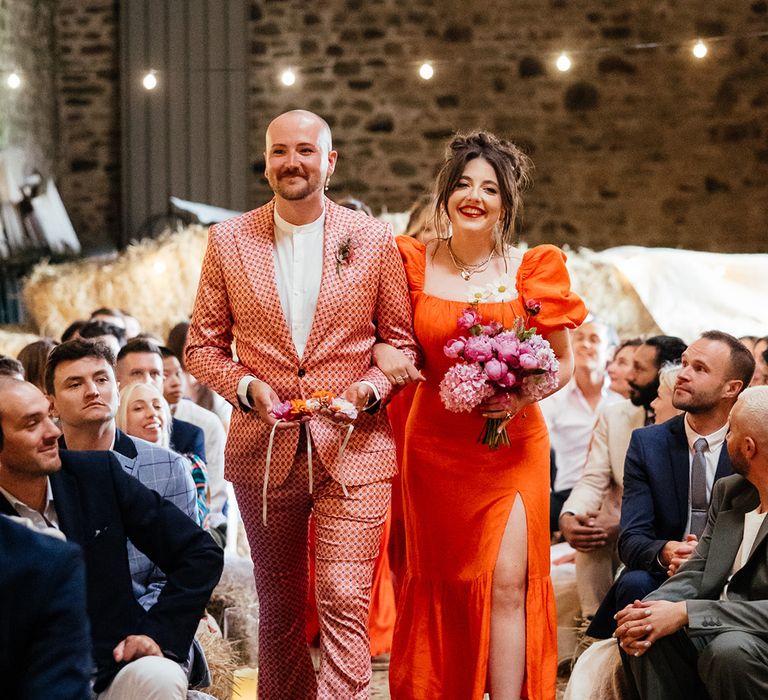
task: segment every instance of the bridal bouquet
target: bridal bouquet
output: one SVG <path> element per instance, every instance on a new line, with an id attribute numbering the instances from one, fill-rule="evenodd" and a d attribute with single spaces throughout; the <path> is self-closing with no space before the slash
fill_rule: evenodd
<path id="1" fill-rule="evenodd" d="M 552 392 L 557 387 L 559 363 L 547 340 L 537 333 L 535 327 L 527 328 L 523 318 L 517 318 L 511 329 L 505 329 L 496 320 L 486 324 L 474 305 L 462 311 L 457 324 L 461 335 L 449 341 L 444 348 L 445 356 L 458 360 L 446 373 L 440 384 L 440 396 L 446 409 L 453 412 L 469 412 L 492 396 L 526 396 L 537 400 Z M 511 415 L 505 419 L 489 418 L 478 441 L 494 449 L 501 445 L 510 445 L 506 425 Z M 530 317 L 540 312 L 541 304 L 534 300 L 528 300 L 523 306 Z"/>

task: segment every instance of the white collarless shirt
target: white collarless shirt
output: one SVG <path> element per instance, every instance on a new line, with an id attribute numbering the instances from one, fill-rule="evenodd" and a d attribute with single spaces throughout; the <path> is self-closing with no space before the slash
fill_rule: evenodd
<path id="1" fill-rule="evenodd" d="M 691 517 L 691 490 L 690 485 L 691 469 L 694 453 L 694 443 L 700 438 L 705 438 L 709 446 L 704 452 L 706 467 L 706 486 L 708 503 L 711 499 L 711 495 L 720 456 L 728 430 L 728 423 L 709 435 L 700 435 L 693 430 L 689 424 L 687 414 L 683 422 L 689 449 L 689 480 L 688 503 L 688 518 L 685 530 L 686 534 L 690 533 Z"/>
<path id="2" fill-rule="evenodd" d="M 317 304 L 322 276 L 325 211 L 313 222 L 303 225 L 293 225 L 282 219 L 275 206 L 274 213 L 274 240 L 273 257 L 275 269 L 275 280 L 283 311 L 298 357 L 302 357 L 308 340 Z"/>

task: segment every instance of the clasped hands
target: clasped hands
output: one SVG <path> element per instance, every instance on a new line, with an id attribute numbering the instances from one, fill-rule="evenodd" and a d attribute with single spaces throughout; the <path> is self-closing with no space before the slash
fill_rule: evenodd
<path id="1" fill-rule="evenodd" d="M 629 655 L 638 657 L 645 653 L 656 640 L 676 632 L 688 623 L 687 607 L 685 601 L 675 602 L 661 600 L 655 601 L 636 601 L 617 613 L 614 617 L 617 623 L 617 628 L 614 636 L 618 639 L 620 647 Z"/>
<path id="2" fill-rule="evenodd" d="M 277 420 L 271 413 L 272 409 L 280 403 L 280 399 L 274 390 L 266 383 L 260 380 L 253 380 L 248 384 L 247 394 L 250 404 L 263 422 L 271 428 L 277 424 L 277 431 L 297 427 L 311 419 L 308 415 L 296 421 Z M 357 382 L 350 385 L 340 397 L 352 403 L 359 412 L 365 410 L 372 398 L 372 391 L 369 385 L 361 382 Z M 324 410 L 319 413 L 335 423 L 342 425 L 347 425 L 353 421 L 342 413 L 334 413 L 330 411 Z"/>
<path id="3" fill-rule="evenodd" d="M 618 518 L 607 516 L 597 511 L 589 511 L 584 514 L 576 514 L 568 512 L 561 514 L 559 521 L 560 531 L 570 546 L 578 551 L 585 552 L 592 551 L 616 540 L 618 536 L 619 524 Z"/>
<path id="4" fill-rule="evenodd" d="M 163 657 L 162 651 L 156 642 L 151 638 L 145 635 L 129 635 L 116 646 L 113 651 L 113 658 L 118 663 L 126 663 L 134 661 L 147 656 L 154 656 Z"/>

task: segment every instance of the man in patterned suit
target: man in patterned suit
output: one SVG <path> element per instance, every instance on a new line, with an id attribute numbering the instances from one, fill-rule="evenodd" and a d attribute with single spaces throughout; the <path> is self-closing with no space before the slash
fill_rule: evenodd
<path id="1" fill-rule="evenodd" d="M 226 478 L 232 481 L 251 544 L 260 606 L 259 698 L 366 698 L 371 671 L 367 626 L 371 579 L 390 496 L 390 480 L 396 472 L 395 448 L 385 411 L 376 411 L 392 390 L 389 380 L 371 363 L 371 348 L 378 338 L 404 351 L 414 362 L 419 358 L 412 332 L 406 278 L 388 226 L 362 214 L 336 205 L 322 195 L 337 162 L 328 125 L 319 116 L 299 109 L 279 116 L 268 127 L 266 137 L 266 175 L 276 198 L 264 206 L 211 228 L 185 354 L 189 371 L 240 409 L 234 411 L 225 455 Z M 269 411 L 280 401 L 308 396 L 315 390 L 328 390 L 351 401 L 360 410 L 341 460 L 340 447 L 349 428 L 319 416 L 305 423 L 276 421 Z M 316 584 L 321 630 L 321 664 L 316 678 L 304 637 L 304 619 L 307 590 L 307 522 L 311 510 L 315 514 L 317 559 Z"/>

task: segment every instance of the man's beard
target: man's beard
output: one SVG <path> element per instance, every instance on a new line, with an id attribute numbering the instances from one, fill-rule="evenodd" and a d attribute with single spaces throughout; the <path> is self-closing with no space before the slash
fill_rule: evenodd
<path id="1" fill-rule="evenodd" d="M 673 389 L 672 403 L 675 408 L 694 414 L 706 413 L 716 407 L 720 401 L 719 395 L 713 392 L 708 395 L 695 395 L 688 392 L 684 392 L 678 393 L 678 389 Z"/>
<path id="2" fill-rule="evenodd" d="M 304 199 L 321 189 L 320 181 L 318 177 L 312 175 L 306 176 L 298 170 L 284 170 L 277 175 L 271 172 L 267 173 L 267 178 L 270 186 L 274 193 L 286 200 L 291 201 L 296 201 Z M 300 181 L 290 185 L 285 182 L 291 176 L 301 178 Z"/>
<path id="3" fill-rule="evenodd" d="M 734 445 L 728 445 L 728 451 L 734 472 L 748 479 L 749 469 L 749 464 L 739 447 Z"/>
<path id="4" fill-rule="evenodd" d="M 649 383 L 644 385 L 639 385 L 629 382 L 630 390 L 629 398 L 633 405 L 638 406 L 642 406 L 649 410 L 652 401 L 656 398 L 660 384 L 658 376 Z"/>

